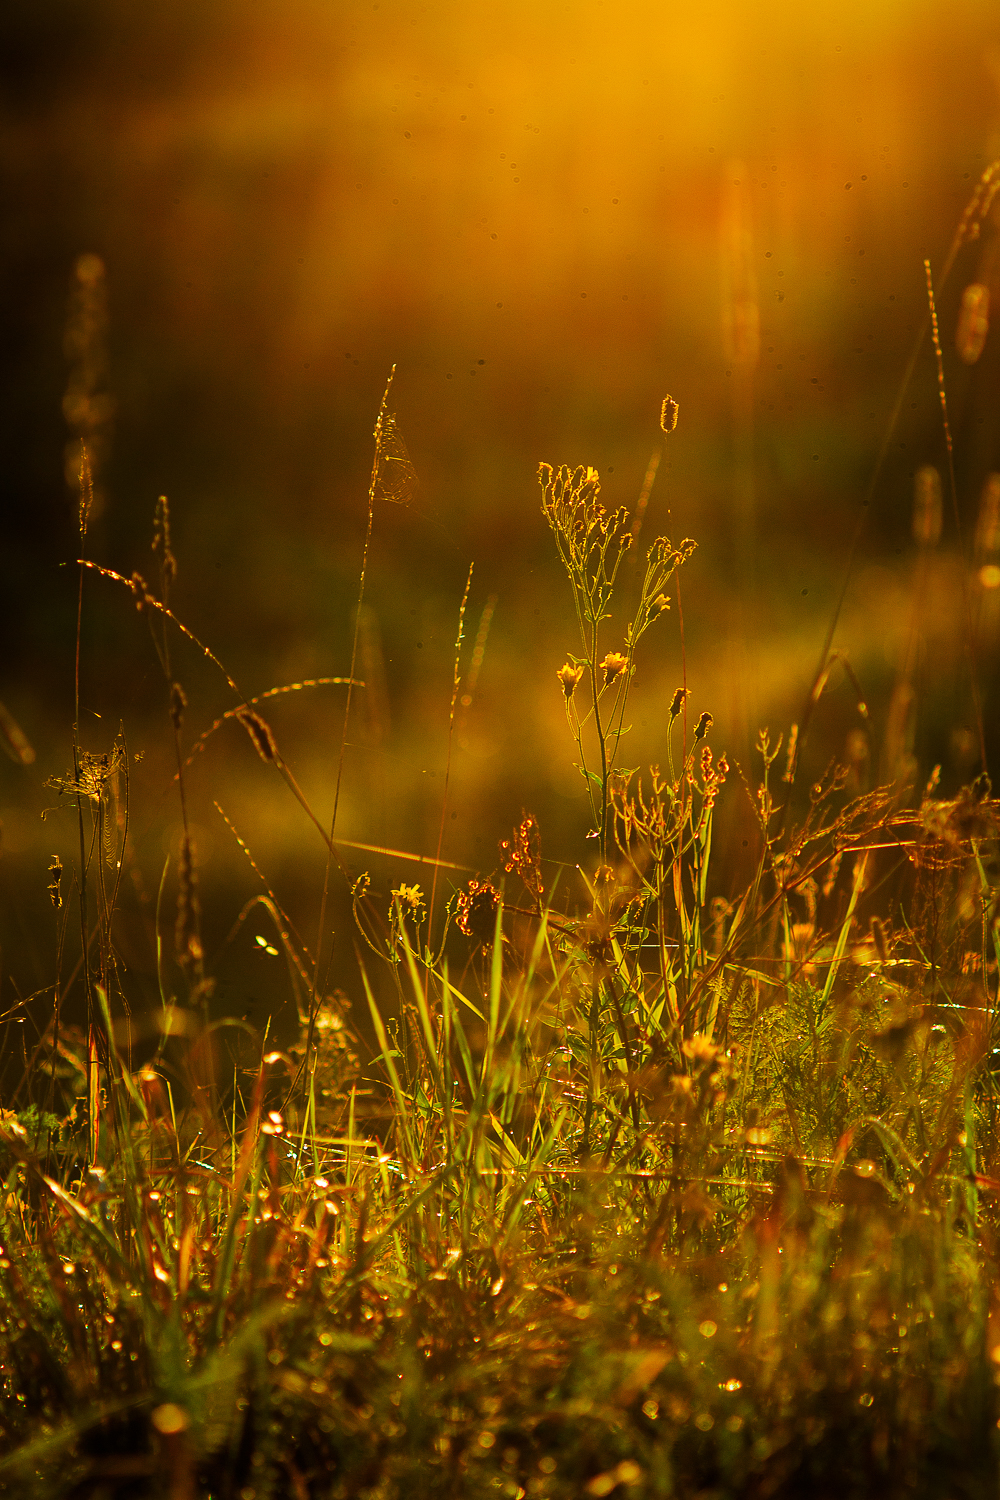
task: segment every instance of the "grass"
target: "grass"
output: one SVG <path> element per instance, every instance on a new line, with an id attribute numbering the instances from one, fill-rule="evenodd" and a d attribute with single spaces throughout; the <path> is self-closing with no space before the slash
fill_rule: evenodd
<path id="1" fill-rule="evenodd" d="M 596 471 L 541 466 L 542 506 L 566 572 L 580 643 L 556 675 L 591 812 L 594 858 L 568 896 L 545 886 L 536 820 L 528 814 L 501 847 L 497 870 L 459 886 L 437 852 L 431 893 L 403 879 L 381 907 L 330 826 L 328 881 L 349 881 L 374 1047 L 368 1057 L 323 980 L 324 919 L 312 954 L 266 886 L 259 895 L 295 989 L 301 1033 L 292 1048 L 243 1052 L 227 1074 L 223 1042 L 240 1024 L 213 1017 L 184 779 L 193 749 L 172 654 L 174 557 L 166 501 L 156 508 L 157 587 L 102 570 L 132 592 L 165 672 L 181 824 L 177 904 L 157 901 L 158 1042 L 135 1056 L 114 916 L 129 859 L 128 750 L 120 738 L 100 757 L 73 741 L 71 770 L 56 785 L 76 815 L 79 856 L 64 893 L 61 861 L 49 870 L 63 966 L 73 966 L 0 1123 L 0 1492 L 14 1496 L 244 1500 L 419 1496 L 984 1496 L 995 1492 L 1000 1431 L 1000 1311 L 995 1292 L 1000 1178 L 997 1071 L 998 808 L 982 778 L 948 801 L 902 777 L 859 796 L 839 766 L 802 786 L 805 729 L 775 744 L 763 733 L 742 786 L 708 746 L 709 715 L 688 726 L 686 683 L 669 705 L 667 767 L 621 766 L 629 687 L 656 635 L 678 617 L 667 594 L 695 543 L 654 539 L 629 621 L 614 590 L 637 524 L 601 508 Z M 761 854 L 750 883 L 734 894 L 711 861 L 714 807 L 727 782 L 754 810 Z M 365 565 L 377 502 L 405 498 L 409 462 L 384 398 L 377 425 Z M 247 703 L 221 668 L 251 742 L 316 822 L 263 714 L 268 694 Z M 90 478 L 83 466 L 80 515 L 82 607 Z M 375 968 L 391 975 L 396 1004 L 379 1006 Z M 669 442 L 678 410 L 667 400 L 661 424 Z M 834 662 L 827 643 L 814 701 Z M 451 718 L 459 694 L 460 624 Z"/>

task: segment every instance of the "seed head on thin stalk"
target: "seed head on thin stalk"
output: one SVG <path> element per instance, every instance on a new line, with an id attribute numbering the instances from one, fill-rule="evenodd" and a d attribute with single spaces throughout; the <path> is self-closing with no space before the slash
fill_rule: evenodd
<path id="1" fill-rule="evenodd" d="M 984 348 L 989 329 L 990 291 L 988 286 L 979 282 L 974 282 L 966 287 L 963 293 L 955 337 L 956 348 L 963 362 L 970 365 L 977 362 Z"/>
<path id="2" fill-rule="evenodd" d="M 658 447 L 651 455 L 643 481 L 631 528 L 632 543 L 635 544 L 643 523 L 651 492 L 661 460 L 662 450 Z M 669 394 L 662 402 L 660 414 L 660 427 L 664 436 L 670 436 L 675 430 L 677 425 L 679 405 Z"/>
<path id="3" fill-rule="evenodd" d="M 660 421 L 661 429 L 665 435 L 670 435 L 675 431 L 678 419 L 679 403 L 669 395 L 664 398 L 661 408 Z"/>
<path id="4" fill-rule="evenodd" d="M 395 414 L 388 411 L 388 401 L 396 370 L 395 362 L 391 368 L 383 393 L 373 432 L 375 446 L 368 495 L 367 524 L 362 557 L 343 725 L 337 770 L 321 901 L 306 1057 L 311 1051 L 320 992 L 320 978 L 327 904 L 334 851 L 334 840 L 342 783 L 356 666 L 358 655 L 367 565 L 372 535 L 375 503 L 380 499 L 405 505 L 412 496 L 417 482 L 417 477 L 396 422 Z"/>
<path id="5" fill-rule="evenodd" d="M 449 717 L 448 744 L 438 839 L 428 912 L 428 942 L 431 938 L 437 882 L 444 836 L 456 714 L 461 683 L 460 668 L 461 647 L 464 636 L 464 621 L 475 564 L 471 562 L 460 606 L 454 658 L 453 681 Z"/>
<path id="6" fill-rule="evenodd" d="M 165 604 L 169 604 L 169 590 L 177 575 L 176 559 L 172 551 L 170 525 L 169 500 L 164 494 L 158 497 L 154 518 L 154 531 L 152 550 L 159 554 L 161 568 L 163 600 Z"/>
<path id="7" fill-rule="evenodd" d="M 680 687 L 675 690 L 668 710 L 667 739 L 667 751 L 671 780 L 676 780 L 673 760 L 673 748 L 672 732 L 674 724 L 683 711 L 690 691 L 685 687 Z"/>
<path id="8" fill-rule="evenodd" d="M 90 958 L 90 940 L 87 904 L 87 864 L 82 800 L 77 803 L 80 866 L 79 895 L 80 924 L 88 1032 L 87 1081 L 87 1111 L 89 1146 L 91 1162 L 96 1164 L 99 1140 L 98 1102 L 100 1095 L 99 1083 L 102 1046 L 95 1020 L 93 981 Z M 81 556 L 79 570 L 75 652 L 73 748 L 73 775 L 79 781 L 83 753 L 80 744 L 80 677 L 84 559 L 88 521 L 93 504 L 93 477 L 86 445 L 81 442 L 78 481 L 78 520 Z"/>

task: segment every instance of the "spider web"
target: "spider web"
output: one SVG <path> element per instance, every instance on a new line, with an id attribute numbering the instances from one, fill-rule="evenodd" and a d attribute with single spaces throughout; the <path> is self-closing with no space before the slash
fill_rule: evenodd
<path id="1" fill-rule="evenodd" d="M 376 430 L 376 453 L 373 480 L 373 494 L 375 498 L 403 505 L 408 504 L 414 496 L 419 481 L 404 440 L 398 429 L 394 413 L 382 412 Z"/>

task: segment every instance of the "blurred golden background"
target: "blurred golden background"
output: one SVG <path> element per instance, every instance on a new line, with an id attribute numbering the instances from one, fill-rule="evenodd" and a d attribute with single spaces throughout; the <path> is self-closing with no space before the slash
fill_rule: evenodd
<path id="1" fill-rule="evenodd" d="M 0 763 L 3 979 L 26 991 L 52 982 L 46 860 L 74 831 L 43 782 L 68 766 L 73 724 L 77 440 L 87 438 L 99 467 L 88 554 L 119 573 L 150 575 L 155 498 L 169 495 L 178 567 L 174 609 L 224 662 L 244 693 L 348 670 L 376 412 L 390 366 L 397 364 L 392 403 L 421 483 L 410 505 L 376 508 L 360 640 L 365 691 L 356 698 L 339 829 L 348 838 L 432 853 L 439 826 L 459 600 L 473 561 L 463 670 L 479 635 L 481 662 L 456 724 L 445 855 L 484 872 L 523 806 L 539 814 L 546 855 L 571 865 L 588 857 L 588 821 L 554 672 L 575 644 L 570 600 L 539 507 L 538 460 L 594 464 L 609 504 L 633 506 L 656 463 L 642 534 L 698 539 L 681 583 L 691 705 L 716 715 L 711 741 L 752 772 L 755 731 L 798 719 L 845 576 L 852 538 L 911 348 L 927 312 L 923 257 L 938 270 L 979 176 L 1000 150 L 1000 19 L 988 0 L 853 0 L 674 6 L 643 0 L 466 4 L 296 0 L 176 0 L 136 7 L 119 0 L 8 0 L 1 23 L 3 220 L 4 640 L 0 695 L 38 753 L 32 764 Z M 981 494 L 1000 461 L 998 352 L 989 339 L 975 364 L 960 358 L 954 341 L 963 288 L 995 283 L 993 217 L 959 258 L 939 303 L 964 544 L 945 487 L 942 540 L 920 560 L 912 532 L 915 474 L 946 461 L 932 349 L 925 340 L 871 503 L 835 635 L 872 710 L 865 724 L 849 677 L 836 668 L 817 712 L 809 756 L 851 760 L 859 787 L 884 773 L 902 673 L 913 690 L 906 754 L 952 788 L 977 770 L 962 589 L 980 623 L 980 678 L 988 743 L 999 738 Z M 91 576 L 84 590 L 81 737 L 90 750 L 108 750 L 121 718 L 130 744 L 138 903 L 134 964 L 148 970 L 148 900 L 177 833 L 164 677 L 127 591 Z M 256 879 L 212 805 L 217 797 L 296 916 L 313 926 L 324 853 L 315 833 L 236 724 L 218 731 L 191 773 L 205 901 L 221 940 Z M 343 690 L 323 687 L 275 700 L 268 714 L 282 749 L 322 820 L 330 816 L 343 709 Z M 677 607 L 648 641 L 635 685 L 632 763 L 663 760 L 666 706 L 683 673 Z M 190 741 L 234 702 L 219 675 L 178 645 Z M 747 815 L 734 777 L 721 842 L 736 880 Z M 267 998 L 254 952 L 231 984 Z M 669 392 L 681 405 L 676 433 L 659 434 L 659 404 Z M 381 896 L 406 872 L 369 860 Z"/>

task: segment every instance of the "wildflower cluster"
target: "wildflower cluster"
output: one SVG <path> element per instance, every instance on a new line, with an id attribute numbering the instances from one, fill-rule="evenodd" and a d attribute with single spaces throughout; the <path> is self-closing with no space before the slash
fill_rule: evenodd
<path id="1" fill-rule="evenodd" d="M 602 651 L 599 641 L 601 623 L 609 618 L 612 595 L 623 556 L 634 540 L 634 530 L 624 507 L 609 514 L 599 501 L 600 483 L 596 468 L 539 465 L 543 513 L 551 529 L 571 586 L 583 652 L 580 657 L 570 656 L 556 674 L 564 695 L 568 720 L 580 753 L 578 767 L 585 780 L 600 841 L 601 862 L 606 864 L 609 797 L 617 773 L 616 758 L 625 727 L 624 716 L 638 641 L 651 623 L 670 608 L 666 585 L 677 568 L 691 556 L 696 544 L 688 538 L 675 547 L 667 537 L 657 537 L 647 551 L 646 569 L 635 614 L 625 627 L 622 647 Z M 590 771 L 584 740 L 584 730 L 592 728 L 601 771 Z M 589 676 L 590 706 L 577 712 L 576 691 L 585 676 Z M 672 431 L 676 423 L 676 403 L 664 402 L 664 431 Z M 603 710 L 601 700 L 609 689 L 612 693 L 611 711 Z"/>
<path id="2" fill-rule="evenodd" d="M 597 469 L 562 465 L 556 469 L 543 462 L 538 471 L 543 490 L 542 510 L 553 532 L 560 555 L 568 573 L 584 618 L 594 624 L 604 616 L 621 561 L 632 541 L 627 510 L 620 508 L 610 515 L 599 502 L 600 484 Z"/>
<path id="3" fill-rule="evenodd" d="M 708 1033 L 696 1032 L 682 1042 L 681 1050 L 685 1071 L 674 1075 L 671 1081 L 675 1094 L 689 1101 L 704 1104 L 719 1104 L 726 1098 L 733 1070 L 731 1057 Z"/>

